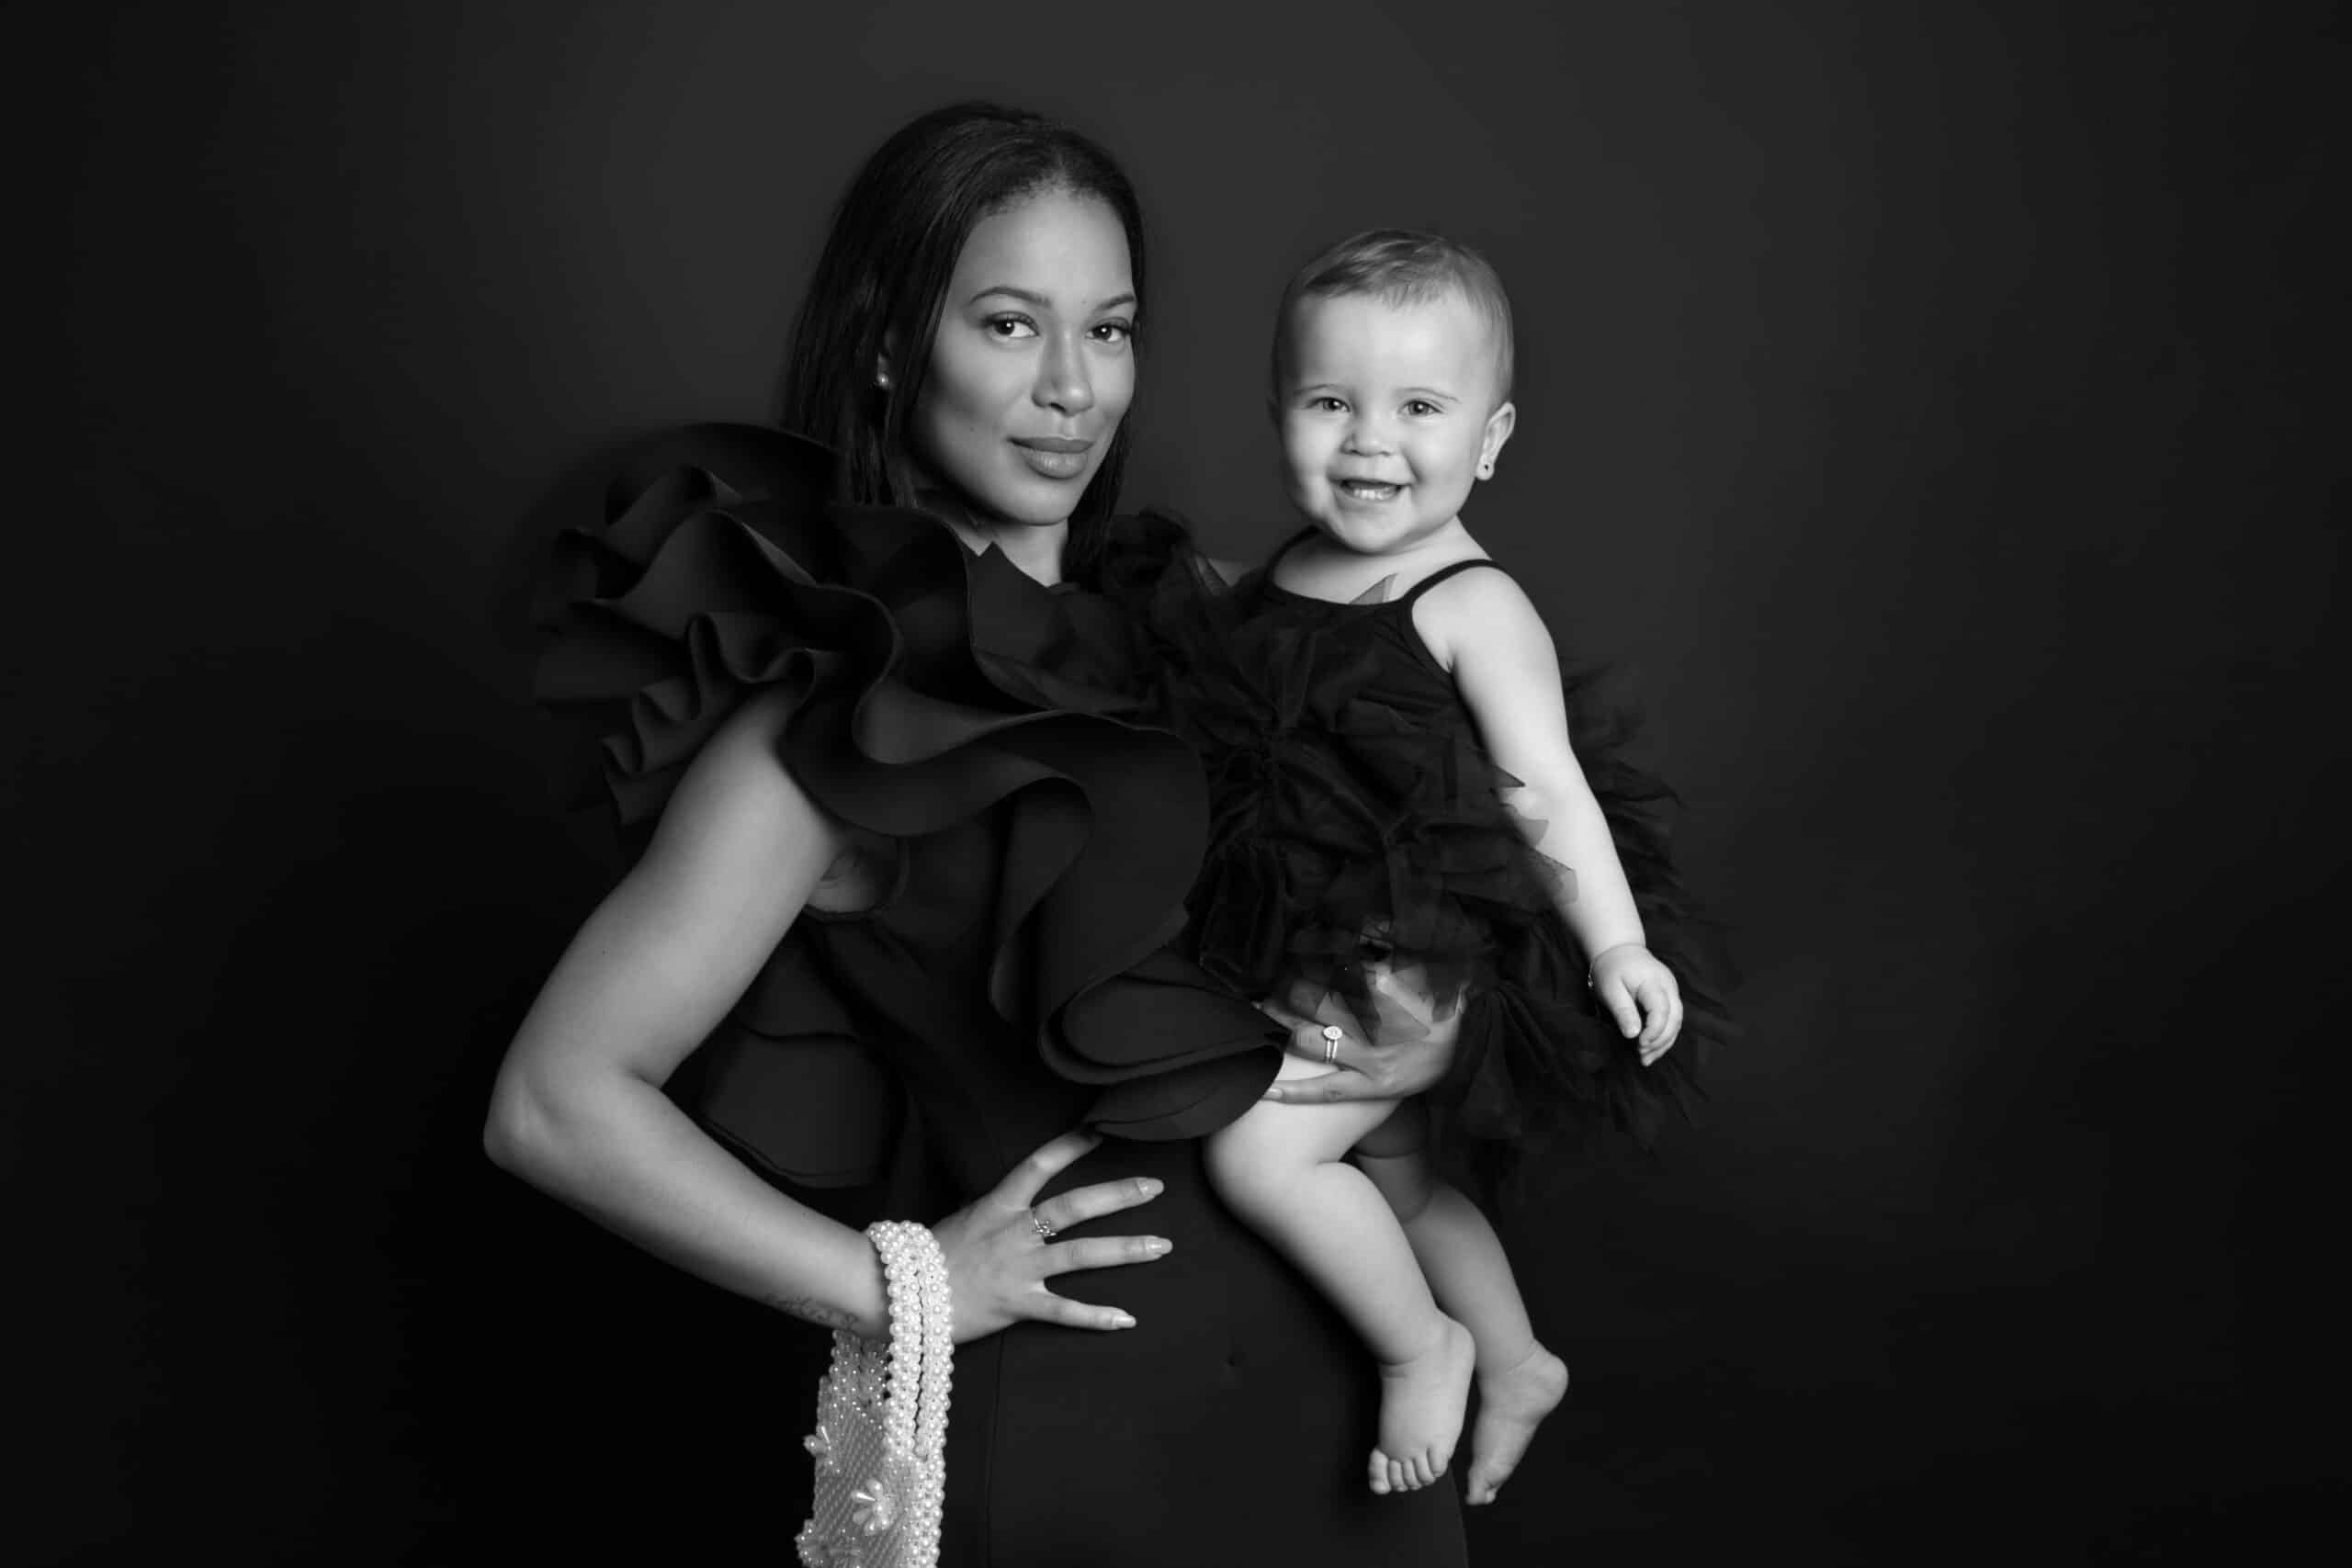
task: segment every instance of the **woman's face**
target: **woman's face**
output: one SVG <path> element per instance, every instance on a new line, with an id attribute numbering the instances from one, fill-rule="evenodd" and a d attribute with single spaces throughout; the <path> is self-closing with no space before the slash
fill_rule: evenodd
<path id="1" fill-rule="evenodd" d="M 1113 209 L 1096 197 L 1060 190 L 1035 192 L 978 222 L 967 241 L 944 300 L 925 382 L 912 412 L 910 437 L 915 458 L 986 516 L 1017 525 L 1049 525 L 1066 523 L 1099 467 L 1134 393 L 1133 323 L 1136 303 L 1125 232 Z"/>

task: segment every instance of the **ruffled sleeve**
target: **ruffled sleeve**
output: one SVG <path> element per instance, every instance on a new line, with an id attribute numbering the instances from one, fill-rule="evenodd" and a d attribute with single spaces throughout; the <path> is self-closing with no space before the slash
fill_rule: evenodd
<path id="1" fill-rule="evenodd" d="M 787 694 L 779 754 L 799 785 L 831 818 L 868 835 L 905 840 L 1000 812 L 1003 826 L 985 999 L 1057 1077 L 1094 1089 L 1096 1124 L 1132 1137 L 1197 1136 L 1253 1101 L 1277 1066 L 1271 1026 L 1256 1010 L 1169 950 L 1205 838 L 1205 795 L 1196 757 L 1178 738 L 1148 724 L 1132 631 L 1110 597 L 1036 584 L 994 550 L 974 557 L 939 520 L 905 509 L 829 503 L 830 455 L 798 438 L 745 426 L 699 426 L 661 444 L 616 481 L 604 526 L 566 536 L 541 621 L 551 636 L 537 682 L 541 702 L 589 732 L 597 785 L 625 826 L 650 826 L 702 745 L 754 691 Z M 820 966 L 797 961 L 790 938 L 731 1022 L 741 1025 L 703 1071 L 728 1140 L 773 1171 L 872 1169 L 883 1152 L 810 1154 L 846 1117 L 790 1117 L 776 1089 L 820 1057 L 836 1078 L 825 1101 L 885 1109 L 888 1096 L 842 1064 L 845 1053 L 879 1074 L 860 999 L 830 994 Z"/>
<path id="2" fill-rule="evenodd" d="M 694 426 L 650 446 L 613 480 L 602 525 L 570 529 L 559 536 L 536 616 L 546 639 L 535 674 L 535 695 L 584 742 L 572 797 L 583 805 L 603 794 L 625 829 L 651 822 L 704 743 L 752 691 L 780 685 L 798 694 L 850 678 L 858 661 L 878 660 L 890 631 L 854 597 L 822 582 L 832 553 L 820 522 L 831 460 L 820 446 L 752 426 Z"/>

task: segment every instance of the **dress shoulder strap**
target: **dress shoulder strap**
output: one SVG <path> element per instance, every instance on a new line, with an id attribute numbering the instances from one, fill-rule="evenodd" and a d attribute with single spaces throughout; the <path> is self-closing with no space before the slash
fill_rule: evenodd
<path id="1" fill-rule="evenodd" d="M 1433 572 L 1416 584 L 1396 602 L 1401 605 L 1409 605 L 1435 586 L 1464 571 L 1478 568 L 1489 568 L 1498 570 L 1503 570 L 1497 561 L 1481 558 L 1454 562 Z"/>

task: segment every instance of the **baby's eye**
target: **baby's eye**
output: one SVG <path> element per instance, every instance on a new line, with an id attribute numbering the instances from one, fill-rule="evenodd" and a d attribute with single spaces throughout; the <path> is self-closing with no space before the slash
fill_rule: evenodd
<path id="1" fill-rule="evenodd" d="M 1038 335 L 1035 324 L 1026 317 L 1015 314 L 1006 314 L 989 318 L 983 327 L 989 334 L 1007 341 Z"/>
<path id="2" fill-rule="evenodd" d="M 1319 395 L 1307 400 L 1307 408 L 1313 412 L 1342 412 L 1346 406 L 1342 399 L 1329 395 Z"/>
<path id="3" fill-rule="evenodd" d="M 1438 406 L 1427 400 L 1416 399 L 1408 401 L 1404 410 L 1409 415 L 1416 417 L 1424 417 L 1443 412 Z"/>

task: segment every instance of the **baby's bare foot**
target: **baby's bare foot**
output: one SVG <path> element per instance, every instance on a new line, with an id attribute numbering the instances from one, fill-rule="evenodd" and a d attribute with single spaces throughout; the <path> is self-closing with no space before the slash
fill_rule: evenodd
<path id="1" fill-rule="evenodd" d="M 1367 1472 L 1372 1492 L 1381 1494 L 1429 1485 L 1445 1472 L 1460 1437 L 1475 1361 L 1475 1346 L 1467 1329 L 1451 1318 L 1440 1316 L 1442 1329 L 1425 1352 L 1404 1361 L 1381 1363 L 1382 1398 L 1378 1449 L 1371 1455 Z"/>
<path id="2" fill-rule="evenodd" d="M 1521 1461 L 1540 1421 L 1562 1402 L 1569 1383 L 1569 1371 L 1560 1359 L 1538 1345 L 1513 1367 L 1479 1376 L 1480 1411 L 1473 1432 L 1473 1458 L 1466 1480 L 1465 1501 L 1471 1505 L 1487 1504 Z"/>

